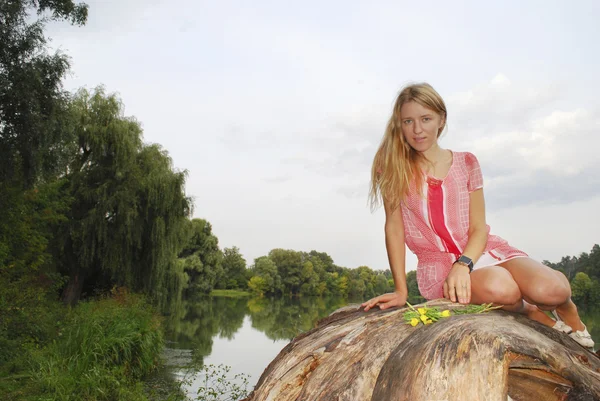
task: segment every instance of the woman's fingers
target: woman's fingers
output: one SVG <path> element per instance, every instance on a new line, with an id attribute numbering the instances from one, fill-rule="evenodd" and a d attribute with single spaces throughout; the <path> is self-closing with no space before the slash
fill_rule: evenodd
<path id="1" fill-rule="evenodd" d="M 461 283 L 459 288 L 458 291 L 458 302 L 462 304 L 465 304 L 466 302 L 466 287 L 464 283 Z"/>
<path id="2" fill-rule="evenodd" d="M 459 285 L 459 289 L 458 290 L 460 295 L 459 296 L 459 303 L 464 304 L 466 303 L 466 283 L 463 281 L 461 281 Z"/>
<path id="3" fill-rule="evenodd" d="M 458 294 L 456 290 L 456 280 L 452 277 L 447 280 L 447 282 L 449 295 L 449 299 L 453 302 L 457 302 L 457 296 Z"/>
<path id="4" fill-rule="evenodd" d="M 460 295 L 458 296 L 460 304 L 465 304 L 470 303 L 471 293 L 470 277 L 468 276 L 461 280 L 460 280 L 458 285 L 457 292 Z"/>
<path id="5" fill-rule="evenodd" d="M 385 294 L 374 298 L 366 302 L 361 305 L 366 305 L 363 311 L 367 311 L 376 306 L 379 305 L 380 309 L 385 309 L 390 307 L 399 305 L 398 295 L 394 294 Z"/>
<path id="6" fill-rule="evenodd" d="M 380 302 L 380 296 L 377 297 L 372 299 L 366 302 L 366 306 L 364 309 L 364 311 L 368 311 L 369 310 Z"/>
<path id="7" fill-rule="evenodd" d="M 466 302 L 467 304 L 471 302 L 471 289 L 470 276 L 469 279 L 467 283 L 467 297 Z"/>
<path id="8" fill-rule="evenodd" d="M 449 299 L 449 295 L 448 286 L 447 282 L 445 281 L 443 285 L 443 294 L 444 298 Z"/>
<path id="9" fill-rule="evenodd" d="M 379 307 L 381 310 L 386 309 L 389 307 L 394 306 L 394 299 L 392 299 L 382 303 L 379 306 Z"/>

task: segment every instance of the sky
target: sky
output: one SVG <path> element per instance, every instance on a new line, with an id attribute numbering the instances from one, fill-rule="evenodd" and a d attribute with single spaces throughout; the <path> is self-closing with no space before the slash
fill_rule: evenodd
<path id="1" fill-rule="evenodd" d="M 237 246 L 249 265 L 274 248 L 327 252 L 338 265 L 352 268 L 365 265 L 378 270 L 389 269 L 385 245 L 383 209 L 370 210 L 368 200 L 370 166 L 396 97 L 403 86 L 412 82 L 429 82 L 446 101 L 449 122 L 439 144 L 444 148 L 475 153 L 483 169 L 487 219 L 493 234 L 499 235 L 537 260 L 557 262 L 564 256 L 589 252 L 600 240 L 600 57 L 597 41 L 600 36 L 600 1 L 376 1 L 306 1 L 88 0 L 90 18 L 84 27 L 74 27 L 64 22 L 47 25 L 52 48 L 70 56 L 72 68 L 64 87 L 71 91 L 103 85 L 108 93 L 116 93 L 124 104 L 124 113 L 142 122 L 145 143 L 160 143 L 172 158 L 175 169 L 188 171 L 186 193 L 194 199 L 194 216 L 209 220 L 222 248 Z M 416 269 L 417 258 L 407 251 L 407 271 Z"/>

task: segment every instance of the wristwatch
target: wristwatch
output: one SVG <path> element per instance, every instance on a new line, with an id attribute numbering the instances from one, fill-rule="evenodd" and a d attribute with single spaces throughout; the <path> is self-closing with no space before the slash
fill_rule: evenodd
<path id="1" fill-rule="evenodd" d="M 466 266 L 469 268 L 469 272 L 470 274 L 473 270 L 473 263 L 472 259 L 464 255 L 461 255 L 456 261 L 455 263 L 458 263 Z"/>

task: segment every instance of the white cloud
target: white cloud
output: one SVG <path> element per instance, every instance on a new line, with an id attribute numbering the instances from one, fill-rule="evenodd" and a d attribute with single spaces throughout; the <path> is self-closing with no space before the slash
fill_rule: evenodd
<path id="1" fill-rule="evenodd" d="M 569 203 L 579 200 L 584 196 L 594 196 L 600 194 L 600 183 L 597 173 L 600 169 L 600 159 L 596 155 L 600 145 L 600 109 L 598 104 L 589 104 L 588 108 L 556 109 L 553 100 L 568 96 L 555 88 L 551 92 L 534 86 L 526 86 L 512 83 L 504 75 L 498 75 L 486 85 L 479 85 L 475 90 L 466 92 L 450 98 L 450 108 L 460 115 L 459 128 L 454 128 L 448 136 L 448 142 L 458 147 L 471 151 L 478 156 L 486 179 L 486 186 L 492 206 L 499 208 L 533 204 Z M 478 125 L 486 127 L 485 133 L 479 129 Z"/>

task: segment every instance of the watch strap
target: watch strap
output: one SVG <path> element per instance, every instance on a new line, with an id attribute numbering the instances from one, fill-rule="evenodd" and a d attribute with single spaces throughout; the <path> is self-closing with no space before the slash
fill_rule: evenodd
<path id="1" fill-rule="evenodd" d="M 464 265 L 469 268 L 469 272 L 470 274 L 473 270 L 473 266 L 474 266 L 472 259 L 464 255 L 461 255 L 456 261 L 455 263 L 458 263 Z"/>

